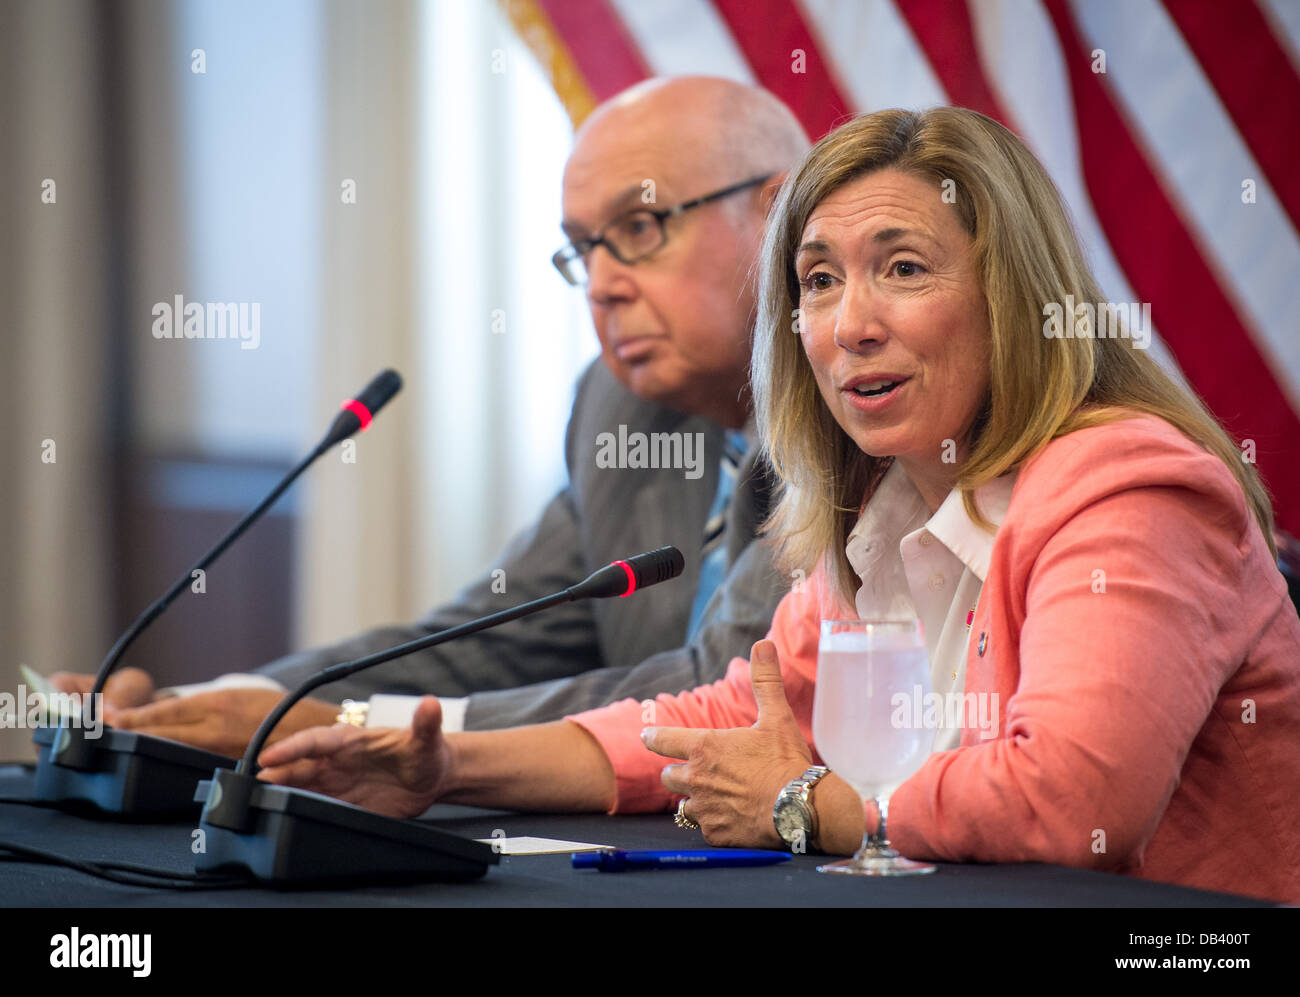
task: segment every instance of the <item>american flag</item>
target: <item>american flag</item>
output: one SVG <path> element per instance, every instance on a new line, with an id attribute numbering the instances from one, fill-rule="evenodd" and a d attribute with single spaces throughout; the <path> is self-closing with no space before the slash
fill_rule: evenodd
<path id="1" fill-rule="evenodd" d="M 990 115 L 1017 133 L 1050 171 L 1066 200 L 1108 301 L 1150 304 L 1154 354 L 1200 395 L 1257 466 L 1272 494 L 1279 527 L 1300 535 L 1300 182 L 1293 174 L 1300 161 L 1300 0 L 536 0 L 498 0 L 541 64 L 576 124 L 605 98 L 649 76 L 705 73 L 759 84 L 784 99 L 815 139 L 856 113 L 893 107 L 964 106 Z"/>

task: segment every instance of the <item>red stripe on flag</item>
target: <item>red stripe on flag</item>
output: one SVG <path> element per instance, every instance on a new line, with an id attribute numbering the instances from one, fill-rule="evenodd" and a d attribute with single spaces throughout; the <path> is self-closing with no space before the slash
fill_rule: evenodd
<path id="1" fill-rule="evenodd" d="M 791 109 L 814 141 L 852 116 L 852 108 L 822 57 L 820 49 L 795 5 L 786 0 L 713 0 L 714 5 L 728 26 L 740 49 L 749 63 L 759 84 L 776 95 Z"/>
<path id="2" fill-rule="evenodd" d="M 621 19 L 606 0 L 538 0 L 597 100 L 601 102 L 652 75 L 649 68 Z"/>
<path id="3" fill-rule="evenodd" d="M 1060 40 L 1074 102 L 1083 172 L 1099 219 L 1136 294 L 1152 305 L 1154 320 L 1188 380 L 1234 437 L 1256 441 L 1257 468 L 1273 492 L 1278 523 L 1293 533 L 1300 531 L 1300 463 L 1294 459 L 1295 440 L 1300 439 L 1300 422 L 1212 270 L 1207 265 L 1101 79 L 1090 70 L 1091 57 L 1064 0 L 1043 0 Z"/>
<path id="4" fill-rule="evenodd" d="M 950 0 L 898 0 L 897 7 L 930 60 L 931 66 L 952 104 L 978 111 L 1011 128 L 984 74 L 968 6 L 964 3 Z"/>
<path id="5" fill-rule="evenodd" d="M 1300 77 L 1258 7 L 1251 2 L 1229 5 L 1217 0 L 1163 0 L 1170 15 L 1195 56 L 1294 225 L 1300 231 L 1300 186 L 1291 177 L 1300 148 Z"/>

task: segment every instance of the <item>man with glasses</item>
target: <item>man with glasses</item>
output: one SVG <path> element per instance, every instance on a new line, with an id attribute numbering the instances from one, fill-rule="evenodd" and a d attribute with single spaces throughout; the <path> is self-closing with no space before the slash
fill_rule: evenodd
<path id="1" fill-rule="evenodd" d="M 709 194 L 686 201 L 667 209 L 636 209 L 621 215 L 592 236 L 576 238 L 553 255 L 552 262 L 569 283 L 576 286 L 588 284 L 586 259 L 595 247 L 603 245 L 620 263 L 633 264 L 647 258 L 667 242 L 666 220 L 677 216 L 688 210 L 740 192 L 768 181 L 771 175 L 762 175 L 727 187 Z"/>
<path id="2" fill-rule="evenodd" d="M 535 526 L 514 540 L 490 574 L 413 626 L 377 628 L 346 642 L 289 656 L 262 668 L 256 680 L 292 686 L 320 669 L 552 593 L 614 559 L 672 543 L 686 555 L 683 577 L 639 594 L 635 601 L 605 600 L 563 605 L 489 631 L 407 656 L 321 689 L 333 701 L 305 700 L 286 716 L 272 741 L 298 730 L 341 720 L 363 726 L 406 726 L 422 693 L 440 697 L 443 730 L 500 728 L 547 721 L 628 696 L 646 700 L 722 678 L 732 657 L 743 657 L 766 634 L 775 606 L 791 582 L 774 574 L 767 546 L 754 540 L 766 512 L 769 481 L 756 457 L 747 374 L 755 306 L 753 272 L 767 210 L 785 173 L 806 150 L 807 140 L 793 115 L 772 94 L 731 81 L 696 77 L 648 81 L 602 104 L 581 126 L 564 174 L 562 228 L 569 241 L 552 259 L 562 276 L 586 292 L 602 355 L 581 378 L 566 437 L 569 485 L 552 500 Z M 229 676 L 234 687 L 212 688 L 109 713 L 108 722 L 237 754 L 279 695 L 267 688 L 246 688 L 249 676 Z M 595 457 L 600 436 L 619 434 L 704 441 L 701 473 L 689 475 L 680 467 L 601 466 Z M 133 700 L 153 698 L 146 679 Z"/>

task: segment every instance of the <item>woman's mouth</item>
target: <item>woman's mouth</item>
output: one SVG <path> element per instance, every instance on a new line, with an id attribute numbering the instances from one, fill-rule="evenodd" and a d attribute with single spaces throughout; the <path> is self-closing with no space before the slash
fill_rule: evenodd
<path id="1" fill-rule="evenodd" d="M 859 385 L 852 389 L 856 393 L 865 397 L 876 397 L 886 394 L 891 391 L 901 383 L 901 381 L 877 381 L 875 382 L 869 382 Z"/>
<path id="2" fill-rule="evenodd" d="M 862 379 L 852 383 L 844 389 L 844 393 L 852 406 L 860 410 L 874 412 L 890 404 L 898 395 L 909 379 L 892 375 L 883 377 Z"/>

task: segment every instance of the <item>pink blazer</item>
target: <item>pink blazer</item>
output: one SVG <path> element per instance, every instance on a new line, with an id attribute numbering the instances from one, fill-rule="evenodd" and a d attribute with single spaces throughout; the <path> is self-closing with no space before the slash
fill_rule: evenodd
<path id="1" fill-rule="evenodd" d="M 1240 489 L 1224 465 L 1160 419 L 1142 416 L 1074 433 L 1054 441 L 1022 466 L 970 630 L 965 692 L 999 695 L 997 738 L 981 739 L 978 728 L 965 730 L 961 747 L 932 755 L 891 797 L 888 830 L 892 843 L 907 856 L 948 861 L 1044 862 L 1111 871 L 1202 888 L 1300 903 L 1300 619 Z M 673 801 L 659 780 L 665 761 L 640 745 L 644 706 L 631 699 L 569 718 L 598 738 L 618 778 L 615 812 L 667 809 Z M 810 746 L 819 618 L 830 601 L 828 579 L 820 573 L 780 603 L 769 635 L 779 648 L 787 696 Z M 655 702 L 654 725 L 718 728 L 751 725 L 757 717 L 746 660 L 734 659 L 724 680 Z"/>

